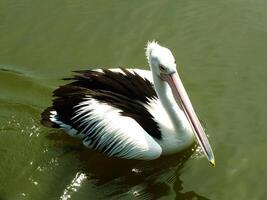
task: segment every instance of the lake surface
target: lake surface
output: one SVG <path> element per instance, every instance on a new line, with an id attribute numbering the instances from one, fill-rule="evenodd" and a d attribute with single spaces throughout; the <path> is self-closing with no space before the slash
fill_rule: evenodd
<path id="1" fill-rule="evenodd" d="M 64 200 L 99 199 L 208 199 L 222 200 L 231 199 L 240 200 L 247 199 L 252 200 L 267 199 L 267 125 L 266 93 L 267 68 L 267 2 L 263 0 L 239 0 L 159 1 L 94 1 L 82 0 L 72 1 L 0 0 L 0 196 L 0 200 L 23 199 L 60 199 Z M 161 158 L 152 162 L 144 162 L 109 159 L 99 154 L 83 148 L 79 142 L 67 136 L 64 132 L 43 127 L 39 122 L 42 110 L 51 104 L 53 90 L 65 82 L 61 78 L 72 76 L 72 70 L 125 66 L 148 69 L 144 54 L 144 47 L 147 41 L 155 39 L 172 50 L 177 62 L 179 72 L 193 104 L 206 129 L 216 157 L 216 167 L 212 168 L 204 157 L 197 151 L 187 159 L 189 153 Z"/>

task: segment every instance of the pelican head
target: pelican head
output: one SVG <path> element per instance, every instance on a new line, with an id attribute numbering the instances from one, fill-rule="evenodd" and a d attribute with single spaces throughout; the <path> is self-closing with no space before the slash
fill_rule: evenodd
<path id="1" fill-rule="evenodd" d="M 172 97 L 166 97 L 167 93 L 165 91 L 168 84 L 173 94 L 173 97 L 180 108 L 184 113 L 201 148 L 207 158 L 212 165 L 215 165 L 215 159 L 210 145 L 206 135 L 202 126 L 195 112 L 188 96 L 176 69 L 176 63 L 174 57 L 169 49 L 161 46 L 156 42 L 154 41 L 152 42 L 148 42 L 146 49 L 146 56 L 151 69 L 155 86 L 156 91 L 161 101 L 165 101 L 165 107 L 169 106 L 168 105 L 168 99 L 166 104 L 166 99 L 170 98 Z"/>
<path id="2" fill-rule="evenodd" d="M 156 75 L 161 76 L 161 74 L 171 74 L 176 72 L 176 62 L 174 56 L 173 56 L 171 51 L 167 48 L 160 46 L 157 42 L 153 41 L 154 42 L 149 42 L 147 45 L 146 52 L 146 56 L 152 72 L 158 74 Z"/>

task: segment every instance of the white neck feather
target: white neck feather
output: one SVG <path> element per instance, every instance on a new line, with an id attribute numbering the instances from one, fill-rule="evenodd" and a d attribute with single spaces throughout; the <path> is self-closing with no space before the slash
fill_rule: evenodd
<path id="1" fill-rule="evenodd" d="M 173 124 L 173 126 L 177 132 L 183 132 L 184 128 L 184 119 L 185 117 L 183 112 L 176 103 L 173 96 L 171 91 L 166 82 L 161 80 L 154 72 L 153 74 L 153 79 L 155 87 L 156 92 L 162 104 L 169 116 Z"/>
<path id="2" fill-rule="evenodd" d="M 153 78 L 156 92 L 164 109 L 169 117 L 171 123 L 174 130 L 170 129 L 163 129 L 162 132 L 164 140 L 159 142 L 163 150 L 163 154 L 170 154 L 181 150 L 187 147 L 192 144 L 194 136 L 189 123 L 184 113 L 183 112 L 176 103 L 172 94 L 171 90 L 165 81 L 162 81 L 158 76 L 153 74 Z"/>

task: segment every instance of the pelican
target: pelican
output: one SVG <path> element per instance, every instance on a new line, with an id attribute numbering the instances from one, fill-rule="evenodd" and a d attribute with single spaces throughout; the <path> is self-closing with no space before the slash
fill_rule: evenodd
<path id="1" fill-rule="evenodd" d="M 199 120 L 194 110 L 176 69 L 176 63 L 173 55 L 169 49 L 160 45 L 157 42 L 153 41 L 147 44 L 145 51 L 150 70 L 130 69 L 124 68 L 75 71 L 76 74 L 71 78 L 64 79 L 73 81 L 54 90 L 54 98 L 52 106 L 43 111 L 41 122 L 44 126 L 63 129 L 71 136 L 79 138 L 86 147 L 103 153 L 108 156 L 112 156 L 126 159 L 149 160 L 156 159 L 162 155 L 173 154 L 190 147 L 194 141 L 197 141 L 208 160 L 212 165 L 215 165 L 215 159 L 210 145 Z"/>

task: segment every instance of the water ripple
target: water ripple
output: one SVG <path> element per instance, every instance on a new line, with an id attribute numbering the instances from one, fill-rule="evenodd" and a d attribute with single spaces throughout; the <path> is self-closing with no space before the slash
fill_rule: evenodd
<path id="1" fill-rule="evenodd" d="M 87 177 L 84 173 L 78 172 L 75 176 L 73 180 L 71 182 L 66 188 L 60 198 L 62 200 L 66 200 L 71 199 L 72 194 L 77 191 L 80 187 L 82 183 Z"/>

